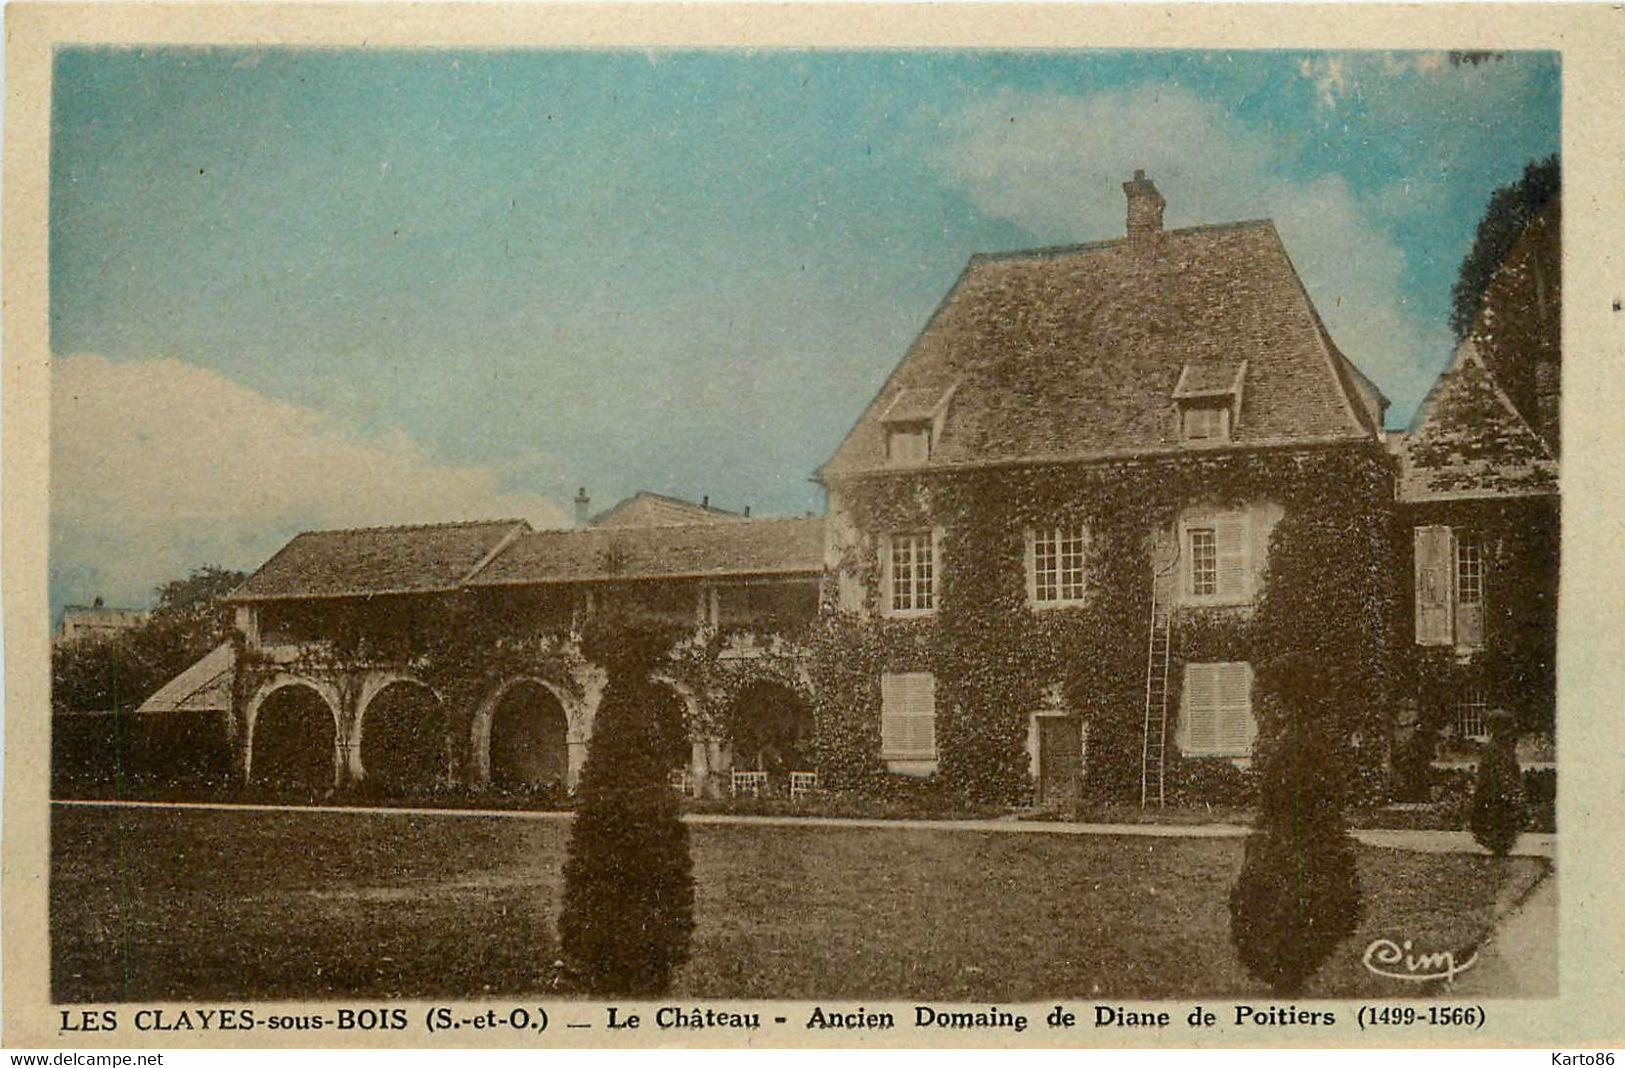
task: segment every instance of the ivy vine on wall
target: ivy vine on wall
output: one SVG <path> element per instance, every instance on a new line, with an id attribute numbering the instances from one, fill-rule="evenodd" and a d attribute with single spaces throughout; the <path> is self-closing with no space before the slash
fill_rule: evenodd
<path id="1" fill-rule="evenodd" d="M 812 652 L 826 773 L 839 784 L 874 787 L 888 778 L 879 759 L 880 674 L 919 669 L 935 674 L 940 788 L 980 802 L 1021 803 L 1032 797 L 1027 740 L 1030 716 L 1053 685 L 1090 726 L 1086 789 L 1091 796 L 1121 801 L 1138 797 L 1150 604 L 1152 538 L 1191 506 L 1227 508 L 1271 500 L 1286 509 L 1272 542 L 1265 595 L 1255 609 L 1181 609 L 1176 616 L 1169 736 L 1176 736 L 1180 666 L 1185 661 L 1262 660 L 1290 651 L 1311 649 L 1338 678 L 1358 681 L 1349 695 L 1349 726 L 1380 747 L 1379 719 L 1388 699 L 1383 662 L 1395 624 L 1392 556 L 1386 556 L 1393 525 L 1390 467 L 1376 449 L 1360 446 L 1245 454 L 1225 454 L 1103 466 L 1039 466 L 955 472 L 917 472 L 844 482 L 833 488 L 832 506 L 843 509 L 861 535 L 840 563 L 867 590 L 867 613 L 860 617 L 826 612 Z M 891 620 L 878 613 L 880 535 L 924 527 L 939 529 L 939 604 L 928 619 Z M 1027 606 L 1024 531 L 1076 524 L 1089 530 L 1085 604 L 1036 612 Z M 1175 798 L 1244 799 L 1250 777 L 1229 760 L 1182 760 L 1171 750 L 1168 783 Z"/>

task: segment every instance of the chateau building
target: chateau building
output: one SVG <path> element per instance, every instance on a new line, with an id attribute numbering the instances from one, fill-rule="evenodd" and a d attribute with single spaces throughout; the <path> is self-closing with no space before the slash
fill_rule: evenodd
<path id="1" fill-rule="evenodd" d="M 1269 220 L 1165 230 L 1163 196 L 1141 172 L 1125 183 L 1127 234 L 1105 242 L 974 257 L 818 476 L 829 500 L 825 516 L 761 519 L 646 492 L 591 518 L 583 489 L 575 529 L 537 531 L 518 521 L 302 533 L 239 588 L 228 732 L 245 781 L 299 780 L 318 788 L 537 788 L 576 781 L 604 676 L 580 651 L 583 622 L 609 610 L 680 626 L 686 633 L 661 680 L 685 729 L 670 741 L 674 786 L 691 792 L 938 789 L 978 800 L 1064 804 L 1085 796 L 1155 803 L 1245 796 L 1265 710 L 1259 680 L 1280 675 L 1284 619 L 1368 708 L 1344 726 L 1374 796 L 1390 788 L 1401 744 L 1478 738 L 1489 707 L 1517 706 L 1531 730 L 1550 732 L 1557 531 L 1555 452 L 1503 394 L 1471 341 L 1463 345 L 1407 434 L 1383 431 L 1387 399 L 1331 339 Z M 1307 567 L 1334 568 L 1320 621 L 1289 605 Z"/>

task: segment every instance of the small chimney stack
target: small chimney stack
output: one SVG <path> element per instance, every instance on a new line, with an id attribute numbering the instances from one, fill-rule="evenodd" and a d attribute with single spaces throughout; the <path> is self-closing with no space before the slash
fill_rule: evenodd
<path id="1" fill-rule="evenodd" d="M 1130 239 L 1145 238 L 1161 232 L 1163 228 L 1163 211 L 1166 203 L 1153 181 L 1148 178 L 1143 170 L 1136 169 L 1132 180 L 1122 184 L 1127 198 L 1127 233 Z"/>
<path id="2" fill-rule="evenodd" d="M 590 507 L 590 499 L 584 486 L 580 487 L 574 500 L 575 512 L 575 523 L 578 527 L 587 525 Z"/>

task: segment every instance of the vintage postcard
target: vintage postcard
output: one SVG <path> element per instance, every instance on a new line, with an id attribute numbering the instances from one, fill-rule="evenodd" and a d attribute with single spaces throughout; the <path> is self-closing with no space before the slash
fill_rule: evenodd
<path id="1" fill-rule="evenodd" d="M 1536 1046 L 1578 1060 L 1620 1040 L 1621 648 L 1619 447 L 1625 14 L 1603 6 L 210 6 L 18 4 L 6 10 L 4 490 L 4 1042 L 9 1046 Z"/>

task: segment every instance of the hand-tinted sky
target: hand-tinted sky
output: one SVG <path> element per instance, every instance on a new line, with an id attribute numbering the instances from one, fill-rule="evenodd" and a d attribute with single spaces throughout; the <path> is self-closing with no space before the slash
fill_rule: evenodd
<path id="1" fill-rule="evenodd" d="M 562 521 L 578 484 L 601 506 L 642 487 L 775 513 L 823 507 L 809 473 L 828 456 L 972 253 L 1120 235 L 1123 178 L 1143 166 L 1167 196 L 1169 226 L 1272 216 L 1335 338 L 1408 415 L 1449 353 L 1448 290 L 1490 192 L 1559 147 L 1557 58 L 1523 53 L 1469 66 L 1420 53 L 485 52 L 309 50 L 64 49 L 56 61 L 52 172 L 53 604 L 93 597 L 140 604 L 151 586 L 204 562 L 252 568 L 297 528 L 516 512 L 538 523 Z"/>

